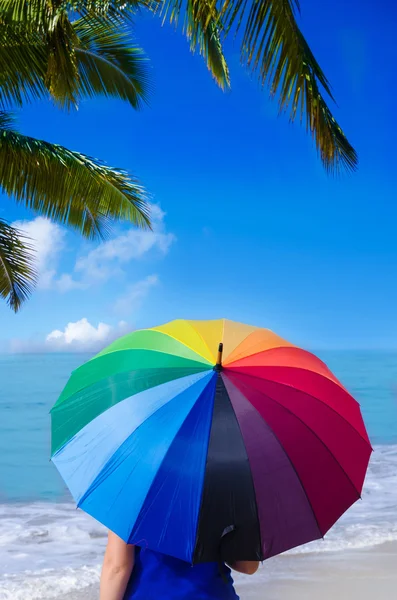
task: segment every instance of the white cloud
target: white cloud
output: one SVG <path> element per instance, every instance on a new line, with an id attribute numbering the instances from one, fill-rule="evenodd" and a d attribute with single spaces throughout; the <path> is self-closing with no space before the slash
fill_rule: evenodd
<path id="1" fill-rule="evenodd" d="M 10 340 L 9 348 L 10 352 L 15 353 L 48 352 L 63 352 L 67 351 L 74 352 L 96 352 L 100 350 L 117 338 L 127 333 L 132 330 L 131 326 L 124 321 L 120 321 L 115 327 L 103 322 L 98 323 L 96 326 L 90 323 L 87 318 L 83 318 L 75 322 L 69 322 L 62 330 L 56 329 L 52 331 L 44 339 L 35 338 L 23 340 L 19 339 Z"/>
<path id="2" fill-rule="evenodd" d="M 104 322 L 93 324 L 85 317 L 79 320 L 67 323 L 62 329 L 54 329 L 45 336 L 38 336 L 28 339 L 11 339 L 8 345 L 8 350 L 12 353 L 61 352 L 69 351 L 74 352 L 97 352 L 119 337 L 131 331 L 132 327 L 124 320 L 120 320 L 115 326 Z M 115 312 L 120 316 L 131 316 L 131 313 L 138 311 L 142 303 L 152 288 L 159 284 L 159 279 L 157 275 L 151 275 L 128 287 L 123 295 L 116 300 L 114 307 Z"/>
<path id="3" fill-rule="evenodd" d="M 58 290 L 63 293 L 70 291 L 74 289 L 86 289 L 88 286 L 82 282 L 74 280 L 70 274 L 64 273 L 55 281 L 55 285 Z"/>
<path id="4" fill-rule="evenodd" d="M 83 343 L 100 342 L 108 338 L 112 326 L 100 322 L 96 328 L 88 322 L 87 318 L 83 318 L 76 322 L 69 322 L 63 331 L 53 330 L 46 338 L 46 342 L 52 343 L 54 342 L 69 345 L 73 343 Z"/>
<path id="5" fill-rule="evenodd" d="M 50 289 L 54 284 L 54 280 L 60 252 L 64 249 L 65 245 L 64 239 L 65 231 L 58 225 L 43 217 L 38 217 L 30 221 L 15 221 L 12 225 L 26 234 L 35 250 L 36 266 L 39 275 L 38 284 L 38 288 L 45 289 Z"/>
<path id="6" fill-rule="evenodd" d="M 38 217 L 30 221 L 17 221 L 12 224 L 22 231 L 30 238 L 36 254 L 36 266 L 39 276 L 38 289 L 55 289 L 62 293 L 78 289 L 86 289 L 94 284 L 104 282 L 124 272 L 124 267 L 133 260 L 139 259 L 151 251 L 156 250 L 165 256 L 176 239 L 173 233 L 167 232 L 164 220 L 166 215 L 158 205 L 151 205 L 152 230 L 143 230 L 132 228 L 108 241 L 103 242 L 98 245 L 86 255 L 77 259 L 73 273 L 64 273 L 57 277 L 57 271 L 60 255 L 66 246 L 65 241 L 66 232 L 62 227 L 43 217 Z"/>
<path id="7" fill-rule="evenodd" d="M 144 279 L 128 287 L 125 293 L 116 300 L 114 307 L 115 312 L 120 315 L 127 316 L 138 309 L 139 309 L 143 301 L 149 292 L 151 288 L 158 284 L 159 280 L 157 275 L 150 275 Z"/>
<path id="8" fill-rule="evenodd" d="M 52 351 L 98 351 L 110 343 L 118 337 L 127 333 L 132 328 L 124 321 L 120 321 L 115 327 L 103 322 L 99 322 L 96 326 L 92 324 L 85 317 L 75 322 L 69 322 L 63 330 L 54 330 L 46 336 L 45 343 L 47 350 Z"/>
<path id="9" fill-rule="evenodd" d="M 74 270 L 77 277 L 64 273 L 57 282 L 58 289 L 63 292 L 77 288 L 84 289 L 96 283 L 104 282 L 117 275 L 123 273 L 123 267 L 134 259 L 139 259 L 152 250 L 157 250 L 163 255 L 167 253 L 175 238 L 174 234 L 166 231 L 164 220 L 165 214 L 158 205 L 151 205 L 152 230 L 141 230 L 132 228 L 116 237 L 102 243 L 92 250 L 85 256 L 79 258 L 76 262 Z"/>

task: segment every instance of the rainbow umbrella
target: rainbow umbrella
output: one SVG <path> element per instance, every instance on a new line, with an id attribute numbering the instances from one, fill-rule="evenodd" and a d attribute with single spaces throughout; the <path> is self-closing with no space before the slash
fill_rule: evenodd
<path id="1" fill-rule="evenodd" d="M 371 447 L 358 404 L 321 361 L 313 355 L 289 343 L 271 331 L 222 319 L 213 321 L 177 320 L 152 329 L 136 331 L 119 339 L 75 371 L 52 410 L 52 459 L 68 486 L 78 506 L 125 540 L 193 563 L 211 561 L 262 560 L 296 546 L 322 537 L 338 519 L 360 496 L 371 452 Z"/>

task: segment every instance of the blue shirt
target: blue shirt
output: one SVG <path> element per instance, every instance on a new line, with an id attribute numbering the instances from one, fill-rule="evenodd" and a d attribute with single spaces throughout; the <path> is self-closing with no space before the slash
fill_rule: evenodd
<path id="1" fill-rule="evenodd" d="M 123 600 L 239 600 L 234 589 L 230 569 L 222 565 L 222 575 L 218 563 L 203 563 L 192 566 L 178 559 L 145 549 L 139 550 L 136 546 L 135 565 Z"/>

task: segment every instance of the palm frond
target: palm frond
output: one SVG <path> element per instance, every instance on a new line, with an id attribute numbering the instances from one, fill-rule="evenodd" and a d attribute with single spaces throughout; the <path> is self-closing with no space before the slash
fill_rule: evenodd
<path id="1" fill-rule="evenodd" d="M 30 77 L 34 77 L 34 82 L 38 83 L 37 89 L 32 92 L 40 95 L 43 91 L 43 84 L 49 91 L 56 102 L 67 107 L 77 105 L 76 90 L 79 77 L 74 48 L 77 42 L 77 38 L 66 11 L 62 9 L 63 0 L 32 0 L 27 2 L 0 0 L 0 40 L 6 42 L 8 51 L 12 50 L 15 54 L 15 45 L 26 48 L 28 52 L 24 61 L 20 60 L 18 72 L 29 77 L 29 66 L 31 66 Z M 7 82 L 13 81 L 7 71 Z M 36 62 L 31 63 L 32 55 L 36 58 Z M 37 74 L 42 81 L 37 82 Z M 21 80 L 25 83 L 25 77 Z"/>
<path id="2" fill-rule="evenodd" d="M 131 14 L 141 7 L 147 7 L 155 4 L 159 4 L 161 0 L 0 0 L 0 11 L 6 13 L 12 20 L 32 23 L 36 26 L 44 23 L 47 29 L 52 27 L 53 20 L 59 13 L 64 12 L 77 14 L 81 16 L 90 15 L 102 17 L 114 17 L 129 18 Z"/>
<path id="3" fill-rule="evenodd" d="M 212 19 L 214 19 L 222 39 L 232 32 L 236 34 L 241 32 L 241 59 L 251 72 L 257 75 L 262 85 L 269 85 L 272 96 L 278 96 L 280 112 L 288 112 L 292 122 L 297 118 L 305 122 L 313 137 L 326 170 L 338 172 L 342 167 L 351 170 L 355 169 L 358 161 L 356 153 L 333 116 L 324 97 L 324 93 L 334 100 L 329 83 L 315 58 L 297 24 L 295 12 L 299 7 L 299 0 L 165 0 L 161 9 L 164 18 L 175 23 L 182 17 L 187 18 L 190 26 L 195 27 L 194 21 L 199 21 L 204 29 L 209 28 Z M 189 1 L 193 2 L 193 9 L 189 8 Z M 219 18 L 214 17 L 215 10 Z"/>
<path id="4" fill-rule="evenodd" d="M 208 69 L 221 89 L 225 89 L 230 87 L 230 76 L 228 66 L 224 54 L 218 25 L 219 17 L 215 9 L 208 4 L 199 10 L 197 3 L 193 0 L 188 0 L 187 5 L 187 13 L 185 21 L 185 26 L 186 34 L 190 42 L 191 50 L 195 51 L 197 47 L 206 62 Z"/>
<path id="5" fill-rule="evenodd" d="M 220 12 L 228 29 L 235 23 L 244 28 L 242 44 L 242 59 L 252 71 L 257 73 L 262 84 L 269 84 L 272 96 L 278 94 L 280 111 L 288 112 L 292 121 L 299 117 L 301 121 L 305 119 L 307 128 L 312 134 L 326 170 L 337 172 L 342 167 L 352 170 L 357 166 L 357 154 L 334 118 L 320 90 L 320 86 L 333 101 L 333 98 L 329 83 L 308 45 L 296 22 L 295 11 L 299 6 L 295 0 L 263 0 L 249 5 L 243 0 L 225 0 Z"/>
<path id="6" fill-rule="evenodd" d="M 79 72 L 77 64 L 75 48 L 78 41 L 77 36 L 66 12 L 60 12 L 53 18 L 53 27 L 45 32 L 46 44 L 48 55 L 47 70 L 45 80 L 46 86 L 50 92 L 54 100 L 62 106 L 69 108 L 72 106 L 77 106 L 77 90 L 79 83 Z"/>
<path id="7" fill-rule="evenodd" d="M 58 3 L 46 0 L 0 0 L 0 13 L 7 16 L 7 18 L 16 21 L 35 24 L 35 26 L 40 23 L 46 22 L 52 18 L 59 4 Z"/>
<path id="8" fill-rule="evenodd" d="M 227 31 L 234 25 L 244 28 L 241 50 L 242 60 L 252 72 L 257 73 L 262 84 L 269 84 L 272 96 L 278 95 L 280 111 L 288 112 L 292 121 L 299 117 L 301 121 L 305 119 L 308 128 L 312 134 L 324 165 L 327 170 L 336 172 L 342 167 L 353 170 L 357 164 L 357 155 L 334 118 L 319 87 L 333 100 L 329 83 L 308 45 L 298 26 L 295 16 L 295 10 L 300 7 L 296 0 L 263 0 L 253 3 L 248 3 L 244 0 L 224 0 L 220 12 Z"/>
<path id="9" fill-rule="evenodd" d="M 0 111 L 0 130 L 2 130 L 9 131 L 14 129 L 15 125 L 15 120 L 12 114 L 8 112 Z"/>
<path id="10" fill-rule="evenodd" d="M 208 68 L 218 85 L 223 89 L 230 88 L 230 78 L 228 66 L 223 51 L 219 23 L 220 17 L 215 5 L 209 0 L 165 0 L 160 3 L 152 3 L 148 8 L 153 12 L 161 16 L 163 22 L 168 21 L 176 27 L 182 22 L 182 30 L 190 42 L 190 47 L 193 52 L 198 49 L 205 61 Z"/>
<path id="11" fill-rule="evenodd" d="M 37 275 L 34 266 L 34 253 L 28 239 L 17 229 L 4 220 L 0 218 L 0 296 L 4 298 L 12 309 L 17 312 L 23 303 L 29 296 L 33 289 L 37 279 Z"/>
<path id="12" fill-rule="evenodd" d="M 108 167 L 92 158 L 57 145 L 25 136 L 7 128 L 0 131 L 0 189 L 34 211 L 58 222 L 73 227 L 87 237 L 102 237 L 108 230 L 112 221 L 119 220 L 127 220 L 140 227 L 150 227 L 149 211 L 144 189 L 131 177 L 125 171 Z"/>
<path id="13" fill-rule="evenodd" d="M 75 11 L 82 16 L 87 15 L 109 18 L 116 18 L 124 20 L 130 20 L 132 15 L 136 13 L 141 7 L 148 7 L 152 5 L 159 4 L 162 0 L 70 0 L 68 3 L 71 9 Z"/>
<path id="14" fill-rule="evenodd" d="M 78 90 L 81 95 L 92 97 L 102 93 L 107 96 L 116 97 L 127 101 L 136 109 L 140 107 L 143 102 L 147 102 L 150 89 L 148 69 L 147 70 L 148 61 L 142 50 L 133 44 L 129 30 L 125 23 L 116 19 L 92 18 L 85 17 L 73 22 L 73 28 L 79 40 L 75 50 L 79 75 L 79 81 Z"/>
<path id="15" fill-rule="evenodd" d="M 77 106 L 76 88 L 79 80 L 79 76 L 75 53 L 75 47 L 77 40 L 75 33 L 66 13 L 61 13 L 56 19 L 55 26 L 45 34 L 48 53 L 47 70 L 45 80 L 46 86 L 54 100 L 62 106 Z"/>
<path id="16" fill-rule="evenodd" d="M 315 79 L 307 80 L 302 78 L 302 85 L 304 89 L 304 95 L 299 99 L 298 85 L 295 91 L 294 102 L 300 102 L 304 104 L 306 119 L 306 129 L 310 131 L 321 159 L 326 170 L 331 173 L 339 173 L 344 169 L 348 171 L 352 171 L 356 170 L 358 163 L 358 158 L 357 153 L 336 121 L 321 94 Z M 295 118 L 294 107 L 292 109 L 292 120 Z"/>
<path id="17" fill-rule="evenodd" d="M 222 40 L 232 31 L 241 33 L 241 60 L 259 79 L 262 85 L 268 85 L 272 95 L 279 98 L 280 111 L 288 113 L 291 121 L 298 119 L 306 122 L 306 126 L 314 138 L 316 146 L 326 169 L 335 173 L 343 168 L 354 170 L 358 164 L 357 154 L 333 116 L 325 98 L 333 99 L 329 83 L 309 47 L 296 21 L 296 10 L 300 8 L 297 0 L 165 0 L 161 4 L 155 0 L 30 0 L 0 0 L 0 12 L 7 7 L 17 19 L 28 11 L 46 23 L 45 27 L 55 36 L 52 46 L 59 49 L 54 53 L 52 73 L 61 73 L 60 90 L 70 104 L 75 101 L 72 92 L 68 93 L 68 81 L 74 78 L 75 82 L 84 76 L 85 68 L 76 74 L 76 55 L 70 52 L 64 65 L 62 57 L 72 36 L 64 23 L 57 34 L 55 25 L 70 9 L 85 16 L 100 15 L 107 18 L 128 19 L 141 6 L 147 7 L 175 25 L 182 21 L 184 30 L 190 40 L 192 49 L 199 48 L 215 78 L 221 87 L 229 87 L 229 76 L 222 50 Z M 92 70 L 92 77 L 96 84 L 82 84 L 86 91 L 95 89 L 99 80 Z M 57 85 L 50 81 L 56 93 Z"/>
<path id="18" fill-rule="evenodd" d="M 10 24 L 0 17 L 0 106 L 4 107 L 14 105 L 20 106 L 25 102 L 34 99 L 38 99 L 48 94 L 45 84 L 45 79 L 47 67 L 47 57 L 44 45 L 37 35 L 28 33 L 19 26 Z"/>
<path id="19" fill-rule="evenodd" d="M 66 108 L 77 104 L 82 97 L 92 97 L 98 94 L 102 94 L 126 100 L 135 108 L 139 108 L 143 102 L 147 102 L 150 86 L 147 66 L 148 62 L 141 49 L 134 44 L 125 22 L 115 18 L 103 18 L 87 16 L 71 23 L 67 20 L 63 12 L 58 20 L 56 31 L 46 33 L 10 20 L 0 19 L 0 102 L 3 109 L 15 104 L 20 106 L 27 101 L 47 96 L 49 92 L 58 104 Z M 69 30 L 68 36 L 63 35 Z"/>

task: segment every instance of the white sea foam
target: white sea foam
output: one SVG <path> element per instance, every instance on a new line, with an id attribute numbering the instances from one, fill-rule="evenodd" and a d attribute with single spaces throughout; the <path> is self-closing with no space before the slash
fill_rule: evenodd
<path id="1" fill-rule="evenodd" d="M 99 566 L 95 567 L 87 567 L 85 566 L 77 569 L 67 568 L 58 570 L 52 569 L 44 569 L 40 571 L 26 571 L 23 577 L 20 575 L 6 575 L 0 579 L 0 600 L 31 600 L 54 599 L 64 595 L 84 588 L 98 582 L 100 569 Z"/>
<path id="2" fill-rule="evenodd" d="M 66 503 L 60 504 L 43 502 L 27 504 L 0 504 L 0 557 L 1 573 L 12 575 L 28 570 L 35 571 L 46 568 L 56 569 L 66 567 L 77 568 L 83 565 L 90 566 L 97 566 L 103 553 L 106 540 L 106 530 L 93 519 L 81 511 L 75 509 L 72 503 Z"/>
<path id="3" fill-rule="evenodd" d="M 78 590 L 98 581 L 101 562 L 106 541 L 106 530 L 94 520 L 68 503 L 41 503 L 24 504 L 0 504 L 0 600 L 34 600 L 51 599 Z M 289 551 L 290 559 L 294 561 L 304 553 L 322 553 L 369 547 L 397 539 L 397 446 L 379 446 L 373 455 L 362 498 L 341 519 L 323 540 Z M 278 561 L 269 571 L 272 577 L 278 577 Z M 279 566 L 280 577 L 284 571 L 282 561 Z M 269 577 L 265 568 L 263 576 Z"/>

